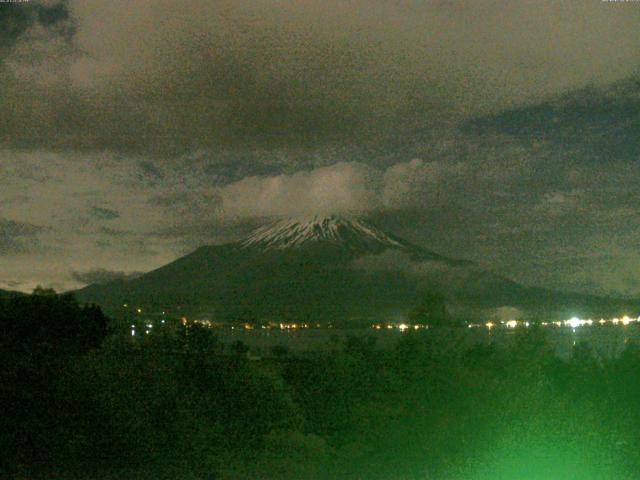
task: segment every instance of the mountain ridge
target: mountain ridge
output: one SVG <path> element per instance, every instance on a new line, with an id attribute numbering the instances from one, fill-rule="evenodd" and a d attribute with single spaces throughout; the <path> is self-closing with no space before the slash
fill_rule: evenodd
<path id="1" fill-rule="evenodd" d="M 521 285 L 509 279 L 483 269 L 473 262 L 448 258 L 382 231 L 365 221 L 348 216 L 327 215 L 277 220 L 255 230 L 243 239 L 222 245 L 204 246 L 138 278 L 88 286 L 77 291 L 78 298 L 114 309 L 127 303 L 165 309 L 180 308 L 186 313 L 207 312 L 212 317 L 228 320 L 243 318 L 272 318 L 313 319 L 317 321 L 359 319 L 401 318 L 415 308 L 425 294 L 431 292 L 442 294 L 450 305 L 461 306 L 485 314 L 487 309 L 508 306 L 550 314 L 595 311 L 601 307 L 615 309 L 621 303 L 587 295 L 571 294 Z"/>

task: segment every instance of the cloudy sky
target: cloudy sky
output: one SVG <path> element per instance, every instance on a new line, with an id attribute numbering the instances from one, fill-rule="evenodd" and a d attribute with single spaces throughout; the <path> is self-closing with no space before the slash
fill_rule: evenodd
<path id="1" fill-rule="evenodd" d="M 640 3 L 619 1 L 361 0 L 224 0 L 35 1 L 0 4 L 0 288 L 29 290 L 38 284 L 64 289 L 153 269 L 199 246 L 232 240 L 269 218 L 320 212 L 349 212 L 364 215 L 379 226 L 444 255 L 472 260 L 526 284 L 621 295 L 640 294 Z"/>

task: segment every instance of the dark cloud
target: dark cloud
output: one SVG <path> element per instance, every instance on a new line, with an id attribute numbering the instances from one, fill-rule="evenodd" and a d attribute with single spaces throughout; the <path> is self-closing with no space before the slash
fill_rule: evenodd
<path id="1" fill-rule="evenodd" d="M 150 178 L 154 181 L 158 181 L 163 179 L 164 175 L 160 169 L 152 163 L 148 161 L 140 161 L 139 165 L 142 172 L 145 177 Z"/>
<path id="2" fill-rule="evenodd" d="M 596 162 L 609 162 L 622 159 L 637 159 L 640 153 L 640 77 L 632 77 L 623 81 L 604 87 L 593 86 L 568 93 L 539 104 L 483 117 L 469 121 L 461 129 L 483 135 L 489 132 L 500 132 L 516 138 L 523 143 L 542 142 L 550 142 L 569 152 L 580 152 L 572 158 L 573 163 Z"/>
<path id="3" fill-rule="evenodd" d="M 0 45 L 3 47 L 11 46 L 20 36 L 35 25 L 40 25 L 50 28 L 61 24 L 65 24 L 69 18 L 69 12 L 63 2 L 55 2 L 51 4 L 47 4 L 34 1 L 29 2 L 3 2 L 0 6 Z M 67 35 L 71 35 L 72 31 L 68 28 L 62 31 Z"/>
<path id="4" fill-rule="evenodd" d="M 625 77 L 636 70 L 640 56 L 637 47 L 640 17 L 637 9 L 619 5 L 493 2 L 386 2 L 324 0 L 299 2 L 247 1 L 127 2 L 126 7 L 110 2 L 74 0 L 40 8 L 39 21 L 21 20 L 10 29 L 14 44 L 0 72 L 0 84 L 8 94 L 0 103 L 0 112 L 10 112 L 0 131 L 0 140 L 11 146 L 150 152 L 165 155 L 202 149 L 284 147 L 317 151 L 335 145 L 357 144 L 359 148 L 390 152 L 409 135 L 426 136 L 436 127 L 451 125 L 454 119 L 525 103 L 594 82 L 604 83 Z M 27 15 L 18 4 L 10 18 Z"/>
<path id="5" fill-rule="evenodd" d="M 110 228 L 108 227 L 100 227 L 98 231 L 99 231 L 99 233 L 109 237 L 123 237 L 128 235 L 131 233 L 122 230 Z"/>
<path id="6" fill-rule="evenodd" d="M 85 284 L 96 284 L 107 283 L 116 280 L 126 280 L 136 278 L 140 276 L 143 272 L 133 272 L 113 271 L 99 268 L 81 272 L 72 272 L 71 277 L 76 281 Z"/>
<path id="7" fill-rule="evenodd" d="M 0 255 L 5 255 L 25 252 L 36 248 L 39 244 L 36 236 L 46 229 L 37 225 L 0 218 Z"/>
<path id="8" fill-rule="evenodd" d="M 17 237 L 32 236 L 44 230 L 43 227 L 26 223 L 5 219 L 0 219 L 0 234 L 7 237 Z"/>
<path id="9" fill-rule="evenodd" d="M 92 215 L 97 218 L 104 220 L 111 220 L 116 219 L 120 217 L 120 213 L 114 210 L 106 208 L 100 207 L 93 207 L 91 211 Z"/>
<path id="10" fill-rule="evenodd" d="M 171 207 L 180 204 L 188 203 L 190 201 L 190 197 L 188 192 L 177 192 L 175 193 L 164 193 L 155 197 L 151 199 L 151 203 L 158 206 L 165 207 Z"/>

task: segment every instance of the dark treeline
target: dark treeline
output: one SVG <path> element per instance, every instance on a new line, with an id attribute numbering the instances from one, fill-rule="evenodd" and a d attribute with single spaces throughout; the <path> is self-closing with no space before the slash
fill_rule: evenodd
<path id="1" fill-rule="evenodd" d="M 1 355 L 0 478 L 120 479 L 124 478 L 161 479 L 438 479 L 448 480 L 515 479 L 632 479 L 640 469 L 640 452 L 637 447 L 640 422 L 640 351 L 631 345 L 620 358 L 605 361 L 594 357 L 586 346 L 577 346 L 570 362 L 554 358 L 541 331 L 527 331 L 505 348 L 479 347 L 465 352 L 435 353 L 427 333 L 407 333 L 394 349 L 378 350 L 372 338 L 352 338 L 333 352 L 295 359 L 279 348 L 269 359 L 251 360 L 239 344 L 222 356 L 209 329 L 178 329 L 133 342 L 107 334 L 105 319 L 97 307 L 80 307 L 72 297 L 40 292 L 36 295 L 0 301 Z"/>

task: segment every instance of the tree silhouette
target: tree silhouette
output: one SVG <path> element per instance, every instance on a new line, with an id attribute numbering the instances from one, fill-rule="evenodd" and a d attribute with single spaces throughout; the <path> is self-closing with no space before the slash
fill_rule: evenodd
<path id="1" fill-rule="evenodd" d="M 447 309 L 444 296 L 438 293 L 432 293 L 430 292 L 423 295 L 414 309 L 409 313 L 408 318 L 411 323 L 416 324 L 438 326 L 447 324 L 450 318 Z"/>
<path id="2" fill-rule="evenodd" d="M 235 340 L 231 345 L 231 351 L 237 356 L 245 356 L 249 351 L 249 347 L 241 340 Z"/>
<path id="3" fill-rule="evenodd" d="M 16 296 L 0 301 L 0 333 L 4 342 L 10 345 L 30 348 L 40 345 L 46 345 L 55 349 L 67 349 L 81 352 L 100 346 L 107 333 L 107 318 L 97 305 L 80 306 L 72 294 L 57 295 L 54 290 L 37 287 L 31 296 Z"/>

